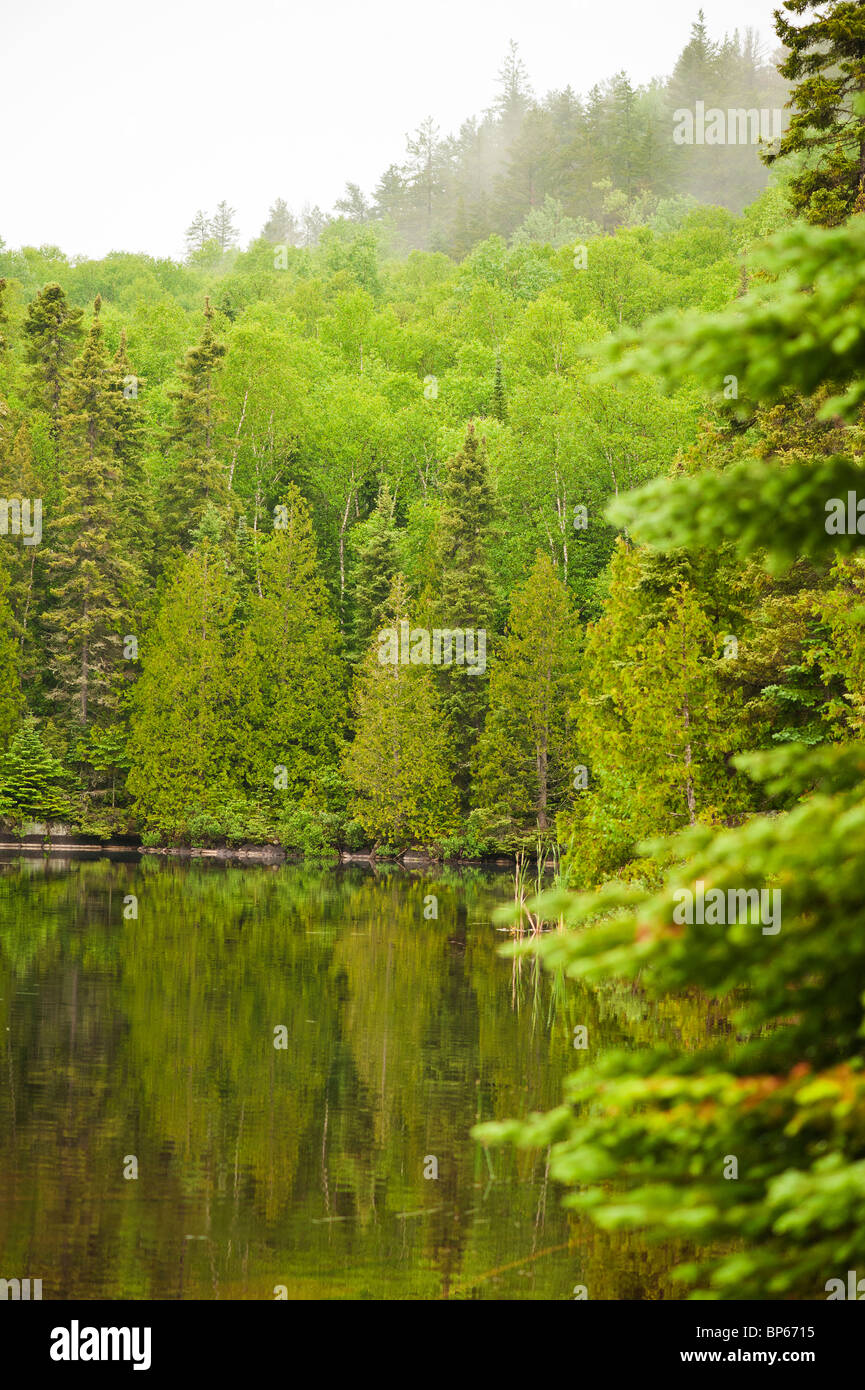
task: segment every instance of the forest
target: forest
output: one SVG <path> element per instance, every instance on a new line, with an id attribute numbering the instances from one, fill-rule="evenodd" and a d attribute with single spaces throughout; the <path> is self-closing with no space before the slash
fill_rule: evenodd
<path id="1" fill-rule="evenodd" d="M 751 249 L 791 215 L 756 146 L 681 147 L 676 169 L 655 159 L 653 127 L 698 91 L 722 101 L 779 102 L 787 81 L 759 58 L 753 35 L 713 40 L 700 17 L 667 83 L 634 93 L 622 74 L 581 101 L 566 91 L 535 102 L 515 45 L 504 59 L 495 106 L 452 142 L 386 175 L 374 207 L 341 206 L 309 236 L 278 199 L 259 238 L 239 251 L 228 204 L 192 220 L 184 264 L 124 253 L 72 262 L 53 246 L 1 251 L 0 491 L 3 501 L 0 811 L 11 826 L 67 823 L 92 836 L 139 832 L 145 845 L 270 842 L 307 857 L 423 849 L 434 856 L 477 858 L 556 841 L 559 817 L 579 825 L 586 882 L 623 864 L 641 834 L 678 827 L 682 691 L 691 688 L 689 814 L 731 818 L 756 809 L 761 799 L 729 763 L 738 747 L 800 736 L 820 742 L 849 721 L 848 672 L 829 638 L 846 624 L 845 586 L 802 567 L 793 580 L 767 581 L 757 563 L 732 567 L 724 554 L 658 566 L 606 513 L 609 502 L 645 482 L 770 447 L 773 417 L 756 411 L 747 432 L 734 420 L 729 395 L 687 376 L 668 389 L 648 370 L 625 391 L 594 360 L 603 343 L 665 311 L 718 312 L 744 291 Z M 430 634 L 389 664 L 381 633 Z M 687 663 L 658 682 L 676 640 L 687 645 Z M 710 174 L 733 206 L 698 201 Z M 799 407 L 796 430 L 835 440 Z M 484 648 L 483 670 L 460 652 L 476 633 Z M 615 643 L 636 644 L 628 671 L 620 668 Z M 423 649 L 444 633 L 444 661 Z M 597 703 L 614 673 L 620 689 Z M 546 152 L 533 173 L 532 140 Z"/>
<path id="2" fill-rule="evenodd" d="M 605 1233 L 645 1231 L 685 1251 L 674 1278 L 697 1298 L 815 1298 L 865 1257 L 862 874 L 865 851 L 865 565 L 861 555 L 865 389 L 865 6 L 846 0 L 785 0 L 776 17 L 778 50 L 769 63 L 751 35 L 713 36 L 699 16 L 668 78 L 637 88 L 621 72 L 581 97 L 567 90 L 535 98 L 516 46 L 507 53 L 493 105 L 448 138 L 426 121 L 368 199 L 352 182 L 331 215 L 276 198 L 259 237 L 240 249 L 229 204 L 193 215 L 183 262 L 121 252 L 88 261 L 49 245 L 0 250 L 0 811 L 9 835 L 60 824 L 103 841 L 136 834 L 146 850 L 271 844 L 308 861 L 417 854 L 434 863 L 505 859 L 517 868 L 515 965 L 526 954 L 585 991 L 644 989 L 655 1002 L 686 1001 L 678 1027 L 579 1058 L 560 1105 L 526 1119 L 484 1121 L 472 1131 L 483 1145 L 547 1150 L 570 1209 Z M 785 111 L 784 128 L 765 143 L 674 143 L 674 113 L 695 106 Z M 724 1000 L 725 1028 L 705 1027 L 693 999 Z M 704 908 L 710 894 L 747 907 L 726 921 Z M 698 895 L 697 925 L 679 910 Z M 768 926 L 759 896 L 779 905 Z"/>

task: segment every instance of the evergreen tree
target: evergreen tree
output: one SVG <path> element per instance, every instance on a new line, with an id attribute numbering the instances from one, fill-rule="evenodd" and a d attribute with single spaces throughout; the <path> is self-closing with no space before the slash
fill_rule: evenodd
<path id="1" fill-rule="evenodd" d="M 841 688 L 827 704 L 826 715 L 845 732 L 860 737 L 865 729 L 865 631 L 862 620 L 865 613 L 865 562 L 859 556 L 837 562 L 833 570 L 834 585 L 820 598 L 819 614 L 828 627 L 829 639 L 822 654 L 822 670 L 828 678 L 841 677 Z"/>
<path id="2" fill-rule="evenodd" d="M 714 94 L 717 80 L 719 49 L 709 36 L 704 10 L 700 9 L 696 19 L 692 24 L 689 40 L 676 61 L 668 86 L 668 96 L 671 106 L 691 108 L 696 100 L 703 100 L 708 106 L 710 96 Z"/>
<path id="3" fill-rule="evenodd" d="M 650 181 L 651 171 L 642 166 L 641 158 L 646 123 L 640 120 L 637 94 L 625 72 L 620 72 L 611 80 L 607 123 L 610 153 L 610 176 L 613 183 L 630 200 L 640 188 Z"/>
<path id="4" fill-rule="evenodd" d="M 9 580 L 0 555 L 0 752 L 5 751 L 11 736 L 19 724 L 22 708 L 22 700 L 20 684 L 20 656 L 18 635 L 15 629 L 12 612 L 7 596 Z"/>
<path id="5" fill-rule="evenodd" d="M 213 235 L 210 220 L 200 208 L 196 213 L 185 233 L 187 252 L 190 255 L 203 250 Z"/>
<path id="6" fill-rule="evenodd" d="M 317 205 L 312 206 L 305 204 L 301 212 L 301 245 L 310 248 L 318 245 L 322 233 L 328 222 L 328 218 Z"/>
<path id="7" fill-rule="evenodd" d="M 133 372 L 127 348 L 126 330 L 122 330 L 119 345 L 111 365 L 111 385 L 116 394 L 116 419 L 114 433 L 114 452 L 119 470 L 119 502 L 118 523 L 126 538 L 128 547 L 137 557 L 140 568 L 144 569 L 153 547 L 154 522 L 143 458 L 146 439 L 139 394 L 145 382 Z"/>
<path id="8" fill-rule="evenodd" d="M 495 112 L 503 128 L 505 139 L 513 139 L 532 101 L 532 91 L 526 67 L 519 53 L 519 45 L 512 39 L 498 75 L 498 90 L 494 106 Z"/>
<path id="9" fill-rule="evenodd" d="M 439 628 L 484 630 L 488 640 L 493 618 L 493 598 L 489 559 L 489 546 L 495 511 L 484 440 L 478 440 L 473 424 L 469 425 L 463 447 L 447 462 L 442 487 L 442 506 L 438 527 L 440 587 L 436 608 Z M 489 692 L 485 676 L 471 673 L 468 667 L 455 665 L 441 667 L 439 679 L 444 708 L 454 743 L 458 783 L 464 806 L 468 805 L 471 762 L 475 745 L 483 725 Z"/>
<path id="10" fill-rule="evenodd" d="M 410 219 L 409 233 L 415 244 L 429 247 L 433 224 L 433 213 L 445 188 L 448 162 L 446 147 L 440 139 L 440 132 L 432 117 L 427 117 L 413 134 L 406 139 L 407 158 L 403 171 L 405 193 L 403 205 Z"/>
<path id="11" fill-rule="evenodd" d="M 778 146 L 765 152 L 768 164 L 789 153 L 810 156 L 790 180 L 793 207 L 811 222 L 834 227 L 853 210 L 861 190 L 865 207 L 865 7 L 854 0 L 782 0 L 782 8 L 775 12 L 776 32 L 787 50 L 778 71 L 793 83 L 791 121 Z M 798 26 L 783 14 L 805 16 L 815 11 L 810 21 Z"/>
<path id="12" fill-rule="evenodd" d="M 699 821 L 713 824 L 742 808 L 743 789 L 729 776 L 728 756 L 743 745 L 740 692 L 719 680 L 720 635 L 715 631 L 693 587 L 673 572 L 661 578 L 652 558 L 619 542 L 611 567 L 610 593 L 601 619 L 588 627 L 583 658 L 578 725 L 580 764 L 588 769 L 588 787 L 577 797 L 572 825 L 580 862 L 574 879 L 593 884 L 600 873 L 619 869 L 633 854 L 635 845 L 650 835 L 663 834 Z"/>
<path id="13" fill-rule="evenodd" d="M 59 438 L 62 395 L 69 367 L 82 333 L 82 311 L 68 304 L 65 293 L 59 284 L 50 283 L 29 303 L 23 326 L 25 338 L 25 360 L 33 366 L 39 399 L 46 405 L 51 417 L 54 441 Z"/>
<path id="14" fill-rule="evenodd" d="M 0 357 L 4 354 L 8 347 L 8 343 L 3 331 L 8 322 L 8 316 L 5 309 L 4 300 L 7 287 L 7 281 L 4 277 L 0 277 Z"/>
<path id="15" fill-rule="evenodd" d="M 295 798 L 308 788 L 317 769 L 336 762 L 345 719 L 344 671 L 339 630 L 326 587 L 321 577 L 309 509 L 294 484 L 287 490 L 285 503 L 277 508 L 277 527 L 260 547 L 260 595 L 253 596 L 251 615 L 236 661 L 236 682 L 244 731 L 237 748 L 237 763 L 245 768 L 248 782 L 258 795 L 273 793 L 277 766 L 284 769 L 279 788 Z"/>
<path id="16" fill-rule="evenodd" d="M 237 706 L 232 658 L 234 640 L 233 627 L 236 599 L 222 553 L 209 537 L 203 536 L 191 553 L 180 560 L 141 650 L 141 674 L 133 692 L 130 732 L 128 789 L 134 800 L 134 810 L 143 827 L 176 836 L 185 833 L 193 816 L 217 812 L 234 787 L 233 750 L 243 739 L 232 724 Z"/>
<path id="17" fill-rule="evenodd" d="M 678 111 L 688 111 L 695 118 L 697 101 L 702 103 L 706 113 L 713 110 L 780 108 L 786 96 L 776 73 L 762 66 L 754 39 L 747 36 L 744 47 L 738 33 L 718 44 L 709 37 L 704 15 L 700 10 L 689 39 L 666 86 L 665 99 L 660 109 L 667 133 Z M 664 143 L 650 142 L 647 149 L 665 156 L 652 172 L 652 187 L 665 192 L 669 186 L 680 193 L 694 196 L 707 203 L 720 203 L 739 211 L 765 186 L 765 175 L 756 144 L 746 143 L 741 145 L 728 138 L 712 144 L 707 133 L 706 143 L 670 143 L 668 134 Z"/>
<path id="18" fill-rule="evenodd" d="M 216 211 L 210 225 L 210 235 L 217 243 L 223 254 L 237 245 L 238 233 L 234 220 L 236 209 L 229 207 L 224 199 L 217 206 Z"/>
<path id="19" fill-rule="evenodd" d="M 353 613 L 351 631 L 352 656 L 356 659 L 363 655 L 382 624 L 384 607 L 388 600 L 397 566 L 396 551 L 396 531 L 393 514 L 394 500 L 387 483 L 382 483 L 375 508 L 366 522 L 354 528 L 352 541 L 356 556 L 350 582 Z"/>
<path id="20" fill-rule="evenodd" d="M 18 824 L 30 820 L 50 822 L 66 819 L 71 814 L 72 804 L 67 789 L 70 778 L 62 765 L 44 745 L 36 729 L 34 720 L 29 718 L 12 739 L 7 751 L 0 759 L 0 816 Z"/>
<path id="21" fill-rule="evenodd" d="M 430 667 L 422 664 L 403 664 L 398 660 L 382 662 L 383 643 L 376 637 L 362 663 L 355 684 L 355 736 L 345 755 L 346 776 L 353 790 L 352 810 L 366 833 L 389 846 L 401 848 L 435 839 L 454 831 L 457 820 L 457 799 L 454 785 L 451 744 Z M 407 589 L 403 575 L 396 575 L 384 617 L 399 643 L 400 623 L 409 623 Z"/>
<path id="22" fill-rule="evenodd" d="M 299 234 L 297 221 L 287 204 L 282 198 L 278 198 L 269 210 L 268 219 L 263 228 L 261 234 L 263 238 L 272 243 L 293 246 L 297 244 Z"/>
<path id="23" fill-rule="evenodd" d="M 6 559 L 8 578 L 7 597 L 12 611 L 19 647 L 21 685 L 28 686 L 36 678 L 41 664 L 41 653 L 35 648 L 33 627 L 38 608 L 44 607 L 44 566 L 36 567 L 41 547 L 17 545 L 8 548 Z M 33 462 L 31 433 L 26 421 L 18 427 L 10 450 L 0 469 L 0 496 L 23 503 L 25 499 L 33 500 L 43 497 L 44 490 L 37 478 Z"/>
<path id="24" fill-rule="evenodd" d="M 88 777 L 90 794 L 107 799 L 110 790 L 110 804 L 112 812 L 116 808 L 118 778 L 124 781 L 130 767 L 127 748 L 128 730 L 125 724 L 115 724 L 103 729 L 93 726 L 89 729 L 87 737 L 77 739 L 75 747 L 75 756 L 78 763 L 92 770 Z"/>
<path id="25" fill-rule="evenodd" d="M 170 467 L 161 498 L 162 524 L 167 542 L 188 546 L 190 534 L 200 522 L 209 504 L 221 512 L 228 512 L 229 492 L 227 471 L 218 453 L 217 433 L 221 418 L 217 382 L 218 371 L 227 349 L 215 336 L 213 328 L 213 310 L 208 297 L 205 302 L 205 323 L 199 343 L 188 351 L 180 372 L 180 387 L 168 392 L 174 403 L 174 421 L 169 433 L 168 463 Z"/>
<path id="26" fill-rule="evenodd" d="M 569 714 L 576 692 L 576 648 L 575 620 L 566 591 L 549 558 L 538 552 L 531 574 L 513 594 L 507 628 L 491 668 L 489 712 L 478 750 L 479 764 L 478 795 L 486 805 L 504 805 L 512 817 L 525 822 L 532 818 L 540 831 L 549 829 L 551 817 L 569 801 L 575 750 L 574 728 Z"/>
<path id="27" fill-rule="evenodd" d="M 82 352 L 73 365 L 64 395 L 61 422 L 64 469 L 60 507 L 53 524 L 51 549 L 47 553 L 53 605 L 48 614 L 55 699 L 62 703 L 70 719 L 82 725 L 115 706 L 130 599 L 139 580 L 135 563 L 127 557 L 120 519 L 121 479 L 117 456 L 120 436 L 118 395 L 112 368 L 106 352 L 100 315 L 101 301 L 97 295 L 91 326 Z"/>
<path id="28" fill-rule="evenodd" d="M 498 350 L 496 354 L 493 401 L 493 415 L 501 422 L 505 422 L 507 418 L 507 409 L 502 367 L 501 355 Z"/>
<path id="29" fill-rule="evenodd" d="M 335 210 L 352 222 L 363 223 L 370 221 L 373 209 L 357 183 L 347 182 L 344 196 L 335 202 Z"/>

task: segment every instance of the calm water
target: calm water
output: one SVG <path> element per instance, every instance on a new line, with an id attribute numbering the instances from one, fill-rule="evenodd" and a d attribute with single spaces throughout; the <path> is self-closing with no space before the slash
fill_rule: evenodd
<path id="1" fill-rule="evenodd" d="M 617 1046 L 706 1032 L 705 1007 L 654 1013 L 638 992 L 595 994 L 496 954 L 504 939 L 490 915 L 513 891 L 508 878 L 480 873 L 427 878 L 401 872 L 141 862 L 6 859 L 0 862 L 0 1277 L 43 1278 L 43 1298 L 272 1299 L 278 1285 L 292 1298 L 412 1298 L 569 1299 L 581 1283 L 593 1298 L 668 1298 L 665 1273 L 682 1252 L 643 1245 L 634 1236 L 604 1236 L 561 1205 L 561 1191 L 549 1180 L 546 1154 L 483 1150 L 468 1137 L 476 1120 L 524 1115 L 560 1103 L 562 1077 L 585 1057 L 572 1049 L 573 1027 L 584 1022 L 601 1046 Z M 438 920 L 423 917 L 429 894 L 438 899 Z"/>

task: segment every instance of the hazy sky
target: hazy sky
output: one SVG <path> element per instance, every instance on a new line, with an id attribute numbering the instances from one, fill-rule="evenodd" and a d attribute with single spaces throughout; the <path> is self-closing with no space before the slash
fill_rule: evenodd
<path id="1" fill-rule="evenodd" d="M 243 242 L 260 232 L 271 201 L 282 195 L 294 209 L 307 200 L 329 211 L 349 178 L 370 192 L 386 165 L 403 157 L 405 134 L 432 113 L 445 135 L 492 102 L 497 74 L 510 37 L 518 42 L 536 93 L 570 85 L 579 93 L 623 67 L 636 82 L 670 72 L 701 2 L 713 37 L 750 26 L 773 48 L 772 0 L 305 0 L 143 0 L 2 0 L 3 72 L 0 104 L 3 153 L 0 165 L 0 235 L 8 245 L 56 243 L 70 254 L 101 255 L 112 249 L 180 256 L 185 228 L 199 206 L 210 212 L 223 197 L 236 209 Z"/>

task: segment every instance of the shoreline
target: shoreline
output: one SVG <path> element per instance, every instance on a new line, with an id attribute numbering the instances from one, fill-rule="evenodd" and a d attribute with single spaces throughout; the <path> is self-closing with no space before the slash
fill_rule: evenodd
<path id="1" fill-rule="evenodd" d="M 278 845 L 249 845 L 234 847 L 143 846 L 139 843 L 101 842 L 72 836 L 41 839 L 35 835 L 18 839 L 0 839 L 0 854 L 16 853 L 42 857 L 62 856 L 72 854 L 139 857 L 154 856 L 183 860 L 208 859 L 220 862 L 243 862 L 274 866 L 289 863 L 301 864 L 310 863 L 331 867 L 362 865 L 398 864 L 404 868 L 453 867 L 513 868 L 515 856 L 497 856 L 477 859 L 441 858 L 413 851 L 391 856 L 378 856 L 373 852 L 363 854 L 337 850 L 331 858 L 312 860 L 290 854 Z M 122 837 L 128 841 L 135 837 Z"/>

